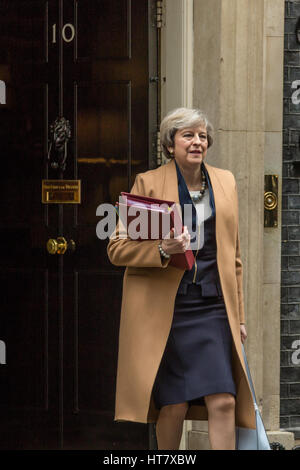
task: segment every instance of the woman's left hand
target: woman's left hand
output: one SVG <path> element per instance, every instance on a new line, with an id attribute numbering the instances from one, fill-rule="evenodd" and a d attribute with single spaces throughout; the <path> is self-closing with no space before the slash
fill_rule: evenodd
<path id="1" fill-rule="evenodd" d="M 244 324 L 240 324 L 240 328 L 241 338 L 242 343 L 244 344 L 244 343 L 247 338 L 247 333 L 246 328 Z"/>

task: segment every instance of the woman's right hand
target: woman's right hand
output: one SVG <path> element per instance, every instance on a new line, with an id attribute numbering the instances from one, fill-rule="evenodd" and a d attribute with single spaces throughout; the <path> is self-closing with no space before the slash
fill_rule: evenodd
<path id="1" fill-rule="evenodd" d="M 166 253 L 170 255 L 178 253 L 184 253 L 188 248 L 190 244 L 190 238 L 191 238 L 186 226 L 184 226 L 184 231 L 179 236 L 175 237 L 174 234 L 174 228 L 172 228 L 167 237 L 163 240 L 161 244 L 162 248 Z"/>

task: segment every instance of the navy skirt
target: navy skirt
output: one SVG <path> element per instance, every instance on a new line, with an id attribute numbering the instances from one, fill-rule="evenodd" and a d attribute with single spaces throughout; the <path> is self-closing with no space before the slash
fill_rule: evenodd
<path id="1" fill-rule="evenodd" d="M 193 283 L 188 288 L 187 296 L 177 293 L 175 303 L 173 320 L 166 346 L 153 387 L 153 397 L 156 408 L 160 409 L 164 405 L 186 402 L 193 404 L 204 405 L 203 396 L 219 393 L 230 393 L 235 396 L 236 390 L 232 372 L 232 338 L 223 297 L 202 298 L 200 287 Z"/>

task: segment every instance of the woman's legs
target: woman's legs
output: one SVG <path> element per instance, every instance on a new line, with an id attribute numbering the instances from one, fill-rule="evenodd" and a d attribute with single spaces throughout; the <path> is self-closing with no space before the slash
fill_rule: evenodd
<path id="1" fill-rule="evenodd" d="M 180 443 L 182 434 L 183 424 L 185 417 L 187 411 L 189 407 L 187 402 L 182 403 L 163 406 L 160 410 L 159 416 L 156 425 L 156 434 L 157 438 L 158 450 L 178 450 Z"/>
<path id="2" fill-rule="evenodd" d="M 208 430 L 210 443 L 212 450 L 235 450 L 235 397 L 229 393 L 219 393 L 204 397 L 205 402 L 208 412 Z M 163 406 L 160 411 L 156 426 L 156 431 L 158 450 L 178 450 L 182 435 L 183 423 L 189 406 L 187 402 Z"/>
<path id="3" fill-rule="evenodd" d="M 235 450 L 235 397 L 229 393 L 221 393 L 219 394 L 215 394 L 204 397 L 205 402 L 208 412 L 208 429 L 209 439 L 212 450 Z"/>

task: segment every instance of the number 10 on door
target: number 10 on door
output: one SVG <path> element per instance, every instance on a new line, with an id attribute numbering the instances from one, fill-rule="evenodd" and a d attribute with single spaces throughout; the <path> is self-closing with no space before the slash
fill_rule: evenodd
<path id="1" fill-rule="evenodd" d="M 75 26 L 70 23 L 68 23 L 64 25 L 62 29 L 62 37 L 64 41 L 68 43 L 72 42 L 75 36 Z M 57 41 L 56 42 L 57 29 L 57 25 L 55 24 L 53 24 L 52 31 L 52 42 L 54 45 Z"/>

